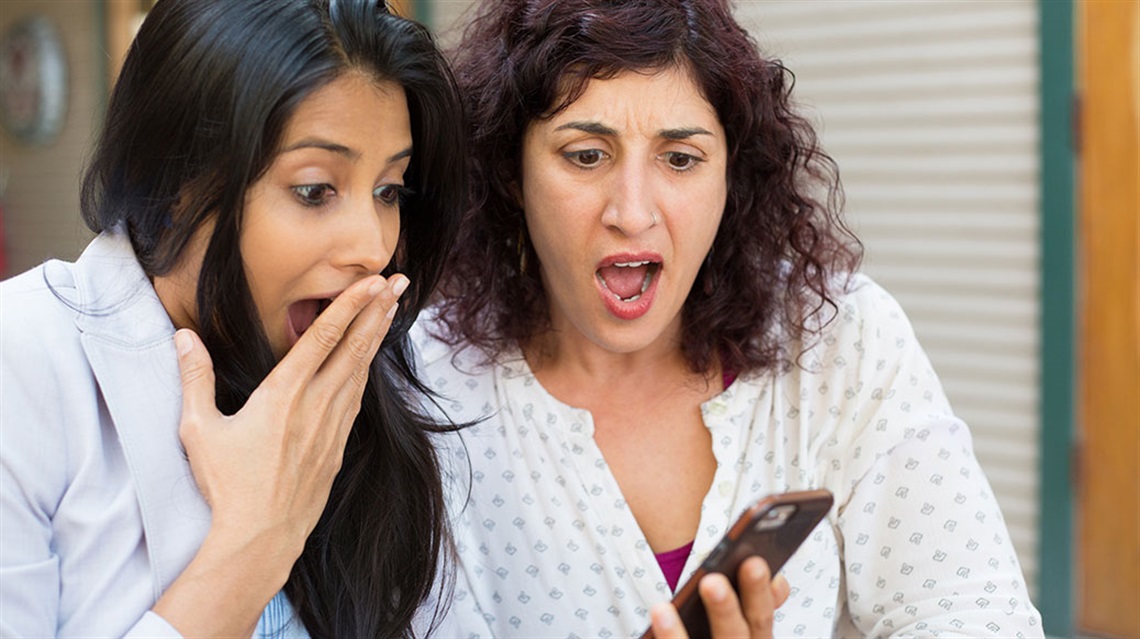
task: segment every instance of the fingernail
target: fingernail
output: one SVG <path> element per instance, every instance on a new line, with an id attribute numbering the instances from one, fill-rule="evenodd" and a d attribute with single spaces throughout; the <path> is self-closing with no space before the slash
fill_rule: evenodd
<path id="1" fill-rule="evenodd" d="M 174 339 L 177 351 L 180 356 L 183 356 L 189 353 L 193 347 L 193 341 L 188 334 L 181 330 L 179 330 L 174 334 Z"/>
<path id="2" fill-rule="evenodd" d="M 750 563 L 749 569 L 750 573 L 749 577 L 751 580 L 758 581 L 769 577 L 766 564 L 759 561 L 755 561 Z"/>
<path id="3" fill-rule="evenodd" d="M 712 602 L 723 602 L 727 596 L 727 590 L 724 584 L 719 581 L 712 581 L 713 585 L 708 587 L 706 592 L 709 598 Z"/>
<path id="4" fill-rule="evenodd" d="M 714 590 L 714 600 L 718 602 L 722 602 L 726 600 L 728 596 L 728 589 L 723 584 L 719 584 Z"/>
<path id="5" fill-rule="evenodd" d="M 369 285 L 368 290 L 369 295 L 374 297 L 380 294 L 386 285 L 386 282 L 380 278 L 376 278 L 373 283 Z"/>
<path id="6" fill-rule="evenodd" d="M 399 303 L 397 303 L 392 305 L 392 306 L 387 313 L 387 318 L 390 319 L 394 317 L 399 307 Z"/>
<path id="7" fill-rule="evenodd" d="M 410 283 L 409 279 L 401 275 L 397 275 L 395 281 L 392 285 L 392 292 L 398 297 L 407 289 Z"/>

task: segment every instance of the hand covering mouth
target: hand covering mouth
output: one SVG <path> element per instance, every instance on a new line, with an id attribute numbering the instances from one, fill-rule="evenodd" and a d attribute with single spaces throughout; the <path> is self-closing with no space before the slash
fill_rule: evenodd
<path id="1" fill-rule="evenodd" d="M 291 330 L 299 337 L 313 324 L 317 316 L 331 304 L 332 299 L 306 299 L 291 304 L 288 309 L 288 319 Z"/>
<path id="2" fill-rule="evenodd" d="M 603 287 L 621 301 L 626 302 L 636 301 L 649 287 L 654 277 L 660 268 L 660 263 L 645 260 L 641 261 L 619 262 L 597 269 L 596 275 Z"/>

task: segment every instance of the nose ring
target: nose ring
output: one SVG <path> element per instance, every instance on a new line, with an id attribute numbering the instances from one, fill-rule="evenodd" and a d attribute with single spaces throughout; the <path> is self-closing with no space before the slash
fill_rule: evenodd
<path id="1" fill-rule="evenodd" d="M 659 222 L 658 216 L 656 212 L 651 210 L 651 214 L 652 224 L 651 226 L 656 226 Z"/>

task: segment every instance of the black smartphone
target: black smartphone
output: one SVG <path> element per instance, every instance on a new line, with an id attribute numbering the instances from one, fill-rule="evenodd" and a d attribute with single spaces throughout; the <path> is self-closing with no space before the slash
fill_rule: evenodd
<path id="1" fill-rule="evenodd" d="M 833 496 L 828 490 L 810 490 L 771 495 L 760 499 L 744 512 L 686 583 L 676 592 L 673 602 L 691 639 L 700 639 L 711 637 L 707 614 L 698 592 L 698 583 L 704 575 L 714 572 L 725 574 L 739 593 L 738 574 L 741 563 L 750 556 L 757 555 L 765 559 L 773 576 L 777 573 L 829 511 L 833 503 Z M 651 627 L 642 635 L 642 639 L 653 639 L 654 635 Z"/>

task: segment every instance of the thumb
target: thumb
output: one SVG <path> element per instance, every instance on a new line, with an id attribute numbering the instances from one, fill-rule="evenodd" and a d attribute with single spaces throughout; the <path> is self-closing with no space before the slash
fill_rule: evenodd
<path id="1" fill-rule="evenodd" d="M 211 358 L 207 350 L 195 332 L 189 329 L 180 329 L 175 334 L 174 338 L 179 364 L 182 390 L 182 419 L 183 423 L 217 412 L 215 397 L 215 377 Z"/>

